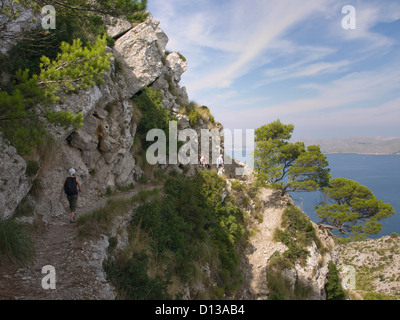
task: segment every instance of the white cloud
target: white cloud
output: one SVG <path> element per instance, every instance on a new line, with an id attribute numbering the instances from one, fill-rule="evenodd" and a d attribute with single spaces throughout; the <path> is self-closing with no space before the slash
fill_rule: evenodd
<path id="1" fill-rule="evenodd" d="M 236 128 L 253 128 L 280 118 L 292 123 L 297 122 L 312 126 L 328 124 L 341 119 L 350 126 L 351 121 L 368 124 L 377 123 L 384 125 L 384 121 L 393 124 L 394 119 L 399 119 L 397 92 L 399 92 L 400 74 L 394 66 L 400 61 L 381 59 L 384 54 L 390 52 L 393 58 L 397 49 L 395 39 L 375 28 L 380 23 L 389 23 L 400 19 L 400 3 L 396 0 L 391 1 L 371 0 L 356 0 L 352 2 L 357 11 L 357 30 L 343 30 L 341 23 L 342 17 L 341 8 L 349 3 L 345 0 L 308 0 L 304 1 L 290 0 L 271 1 L 267 0 L 237 0 L 223 1 L 201 0 L 194 1 L 180 0 L 151 0 L 149 8 L 155 17 L 161 21 L 160 27 L 169 35 L 169 50 L 181 51 L 188 58 L 189 69 L 183 76 L 182 84 L 186 86 L 190 97 L 211 107 L 217 120 Z M 291 78 L 302 81 L 303 85 L 295 88 L 289 86 Z"/>
<path id="2" fill-rule="evenodd" d="M 310 98 L 294 99 L 283 103 L 236 110 L 233 115 L 227 110 L 222 110 L 218 112 L 221 118 L 228 122 L 232 126 L 236 126 L 240 128 L 244 126 L 251 127 L 252 122 L 257 127 L 280 118 L 290 122 L 315 123 L 319 126 L 323 123 L 339 124 L 341 119 L 347 123 L 378 123 L 383 125 L 387 122 L 392 125 L 400 119 L 400 98 L 396 98 L 388 102 L 386 96 L 400 91 L 400 70 L 389 68 L 383 68 L 377 71 L 353 73 L 325 84 L 309 84 L 302 87 L 314 90 L 314 96 Z M 370 102 L 374 100 L 380 100 L 384 102 Z M 367 105 L 373 104 L 368 109 Z"/>
<path id="3" fill-rule="evenodd" d="M 170 4 L 162 4 L 162 8 L 158 8 L 159 0 L 154 4 L 159 18 L 173 24 L 168 26 L 174 31 L 174 39 L 171 44 L 174 48 L 179 45 L 179 50 L 184 51 L 185 55 L 197 58 L 188 60 L 198 66 L 197 61 L 208 62 L 207 72 L 198 77 L 192 76 L 187 86 L 189 90 L 193 91 L 211 87 L 229 87 L 239 77 L 247 73 L 253 67 L 259 63 L 260 56 L 291 28 L 326 6 L 330 1 L 309 0 L 305 2 L 287 0 L 275 1 L 263 1 L 259 0 L 251 1 L 232 0 L 228 3 L 216 4 L 210 1 L 203 1 L 204 6 L 197 5 L 196 8 L 202 8 L 198 13 L 186 8 L 188 14 L 174 16 Z M 219 60 L 215 61 L 200 56 L 210 54 L 210 48 Z M 175 6 L 182 5 L 182 1 L 174 0 Z M 166 14 L 162 11 L 165 6 Z"/>

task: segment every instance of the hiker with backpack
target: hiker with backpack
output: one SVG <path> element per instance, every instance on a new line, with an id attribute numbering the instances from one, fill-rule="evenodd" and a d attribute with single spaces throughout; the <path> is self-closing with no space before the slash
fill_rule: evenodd
<path id="1" fill-rule="evenodd" d="M 75 223 L 76 221 L 76 213 L 77 203 L 79 192 L 83 192 L 82 191 L 81 185 L 79 180 L 75 175 L 76 171 L 72 167 L 69 171 L 69 176 L 65 179 L 64 184 L 62 188 L 60 197 L 61 199 L 64 192 L 67 196 L 71 213 L 70 219 L 70 223 Z"/>

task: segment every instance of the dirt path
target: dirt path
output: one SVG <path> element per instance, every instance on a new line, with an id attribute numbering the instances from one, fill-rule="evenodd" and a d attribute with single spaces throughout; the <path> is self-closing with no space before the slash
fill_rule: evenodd
<path id="1" fill-rule="evenodd" d="M 78 229 L 76 225 L 69 223 L 69 214 L 61 217 L 51 216 L 45 225 L 42 221 L 35 235 L 36 256 L 34 262 L 27 267 L 18 269 L 12 266 L 7 266 L 0 269 L 0 299 L 16 300 L 111 300 L 115 298 L 113 291 L 106 279 L 102 267 L 102 263 L 105 257 L 105 249 L 108 245 L 107 237 L 102 236 L 95 240 L 78 241 L 77 236 Z M 42 273 L 42 268 L 49 265 L 55 268 L 56 289 L 45 290 L 42 286 L 42 281 L 49 273 Z M 116 195 L 115 198 L 129 198 L 143 190 L 151 190 L 160 186 L 145 185 L 137 187 L 133 191 Z M 88 213 L 97 208 L 104 206 L 109 198 L 104 198 L 88 206 L 82 214 Z"/>
<path id="2" fill-rule="evenodd" d="M 246 291 L 242 294 L 241 299 L 266 299 L 268 295 L 268 291 L 266 273 L 267 262 L 276 251 L 283 252 L 287 249 L 282 243 L 278 243 L 273 240 L 275 229 L 281 226 L 281 220 L 283 211 L 287 205 L 287 201 L 283 199 L 277 192 L 269 189 L 263 189 L 258 197 L 263 202 L 264 210 L 262 215 L 263 217 L 262 223 L 256 224 L 256 233 L 250 238 L 248 248 L 246 254 L 246 260 L 244 264 L 244 268 L 245 278 L 247 282 L 246 287 Z"/>

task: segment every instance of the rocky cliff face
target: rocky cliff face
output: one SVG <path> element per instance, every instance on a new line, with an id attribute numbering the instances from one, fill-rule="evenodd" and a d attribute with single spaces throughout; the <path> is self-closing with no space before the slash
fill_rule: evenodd
<path id="1" fill-rule="evenodd" d="M 24 198 L 29 197 L 34 203 L 38 217 L 45 222 L 54 221 L 54 218 L 65 216 L 66 203 L 58 200 L 63 181 L 70 167 L 75 167 L 84 189 L 80 197 L 79 206 L 85 208 L 92 207 L 102 198 L 108 187 L 125 186 L 136 184 L 143 174 L 143 168 L 138 164 L 134 146 L 138 121 L 136 107 L 130 99 L 147 85 L 162 93 L 162 106 L 178 117 L 180 129 L 191 128 L 187 115 L 179 114 L 180 104 L 188 104 L 189 100 L 185 88 L 179 85 L 183 73 L 187 68 L 187 64 L 177 52 L 167 53 L 166 48 L 168 38 L 158 26 L 159 22 L 149 16 L 145 22 L 134 26 L 122 19 L 108 18 L 108 33 L 115 38 L 115 47 L 106 49 L 113 53 L 110 71 L 104 75 L 104 83 L 71 96 L 56 108 L 81 112 L 84 116 L 84 126 L 75 131 L 56 128 L 48 128 L 58 145 L 55 151 L 44 164 L 44 159 L 36 158 L 41 167 L 33 176 L 28 176 L 26 172 L 27 165 L 25 160 L 16 153 L 15 149 L 0 141 L 0 218 L 10 217 Z M 270 190 L 262 190 L 258 197 L 263 221 L 254 225 L 257 230 L 251 240 L 243 263 L 246 276 L 246 288 L 239 298 L 250 299 L 262 299 L 268 297 L 268 284 L 266 280 L 267 264 L 273 253 L 285 251 L 285 245 L 273 241 L 273 232 L 280 224 L 282 212 L 290 198 L 283 199 Z M 311 253 L 305 268 L 298 266 L 287 275 L 293 285 L 298 281 L 306 282 L 313 287 L 312 299 L 324 299 L 323 289 L 327 272 L 327 262 L 333 257 L 323 256 L 313 243 L 307 250 Z M 35 179 L 40 179 L 40 196 L 32 197 L 28 194 Z M 104 256 L 109 242 L 102 239 L 100 245 L 96 245 L 96 257 L 100 251 Z M 208 128 L 208 123 L 201 121 L 195 129 Z M 332 241 L 324 234 L 320 233 L 319 237 L 327 243 Z M 116 221 L 115 230 L 120 230 L 122 226 Z M 252 182 L 246 178 L 241 182 L 247 184 Z M 102 259 L 95 262 L 101 265 Z M 114 296 L 110 293 L 104 296 Z M 101 275 L 95 279 L 105 277 Z"/>
<path id="2" fill-rule="evenodd" d="M 177 53 L 165 53 L 168 38 L 158 26 L 159 22 L 150 16 L 145 22 L 133 27 L 126 21 L 118 19 L 109 25 L 109 32 L 117 38 L 113 49 L 108 48 L 114 55 L 109 72 L 104 75 L 104 82 L 90 89 L 71 96 L 56 108 L 83 113 L 85 125 L 76 131 L 49 128 L 52 134 L 58 142 L 59 146 L 56 153 L 52 155 L 51 164 L 39 172 L 43 197 L 36 199 L 36 208 L 43 216 L 63 214 L 63 208 L 57 196 L 69 167 L 76 168 L 85 190 L 81 197 L 83 206 L 94 201 L 109 187 L 130 185 L 139 180 L 143 172 L 137 164 L 131 149 L 134 144 L 137 125 L 131 98 L 146 86 L 153 86 L 163 94 L 163 106 L 177 114 L 180 107 L 175 101 L 179 98 L 182 102 L 188 100 L 185 88 L 179 86 L 180 77 L 187 68 L 186 64 Z M 2 151 L 0 157 L 0 178 L 1 184 L 0 217 L 9 217 L 30 189 L 31 181 L 26 174 L 26 161 L 16 154 L 15 149 L 2 143 Z M 171 94 L 169 90 L 170 85 L 174 86 L 177 97 Z M 39 163 L 44 159 L 36 158 Z"/>
<path id="3" fill-rule="evenodd" d="M 282 254 L 288 249 L 285 245 L 275 239 L 275 231 L 281 227 L 283 211 L 289 206 L 293 206 L 293 202 L 289 194 L 282 197 L 279 191 L 275 190 L 262 188 L 257 193 L 255 197 L 250 201 L 250 205 L 245 209 L 250 219 L 249 226 L 252 236 L 249 238 L 247 248 L 242 260 L 243 270 L 245 277 L 245 284 L 242 291 L 239 295 L 240 299 L 253 300 L 267 300 L 271 292 L 268 280 L 268 266 L 270 262 L 277 253 Z M 296 296 L 300 299 L 319 300 L 326 300 L 325 283 L 328 272 L 328 265 L 330 261 L 336 262 L 338 258 L 338 251 L 333 239 L 324 231 L 319 229 L 317 225 L 313 224 L 319 244 L 314 241 L 306 248 L 308 255 L 307 261 L 304 265 L 297 262 L 290 268 L 280 270 L 280 274 L 286 281 L 290 291 L 295 296 L 295 287 L 301 286 L 308 289 L 306 293 L 303 297 Z M 252 177 L 241 182 L 245 190 L 252 185 Z M 230 193 L 236 192 L 229 188 Z"/>

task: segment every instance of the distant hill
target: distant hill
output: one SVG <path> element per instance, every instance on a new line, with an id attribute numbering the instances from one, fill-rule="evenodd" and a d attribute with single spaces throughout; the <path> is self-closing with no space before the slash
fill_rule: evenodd
<path id="1" fill-rule="evenodd" d="M 350 137 L 348 138 L 336 138 L 324 139 L 302 138 L 295 139 L 295 141 L 303 141 L 307 145 L 320 145 L 322 153 L 346 153 L 369 154 L 400 155 L 400 138 L 369 137 Z"/>

